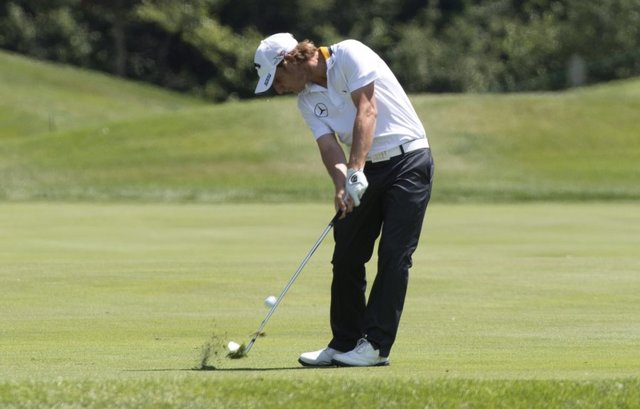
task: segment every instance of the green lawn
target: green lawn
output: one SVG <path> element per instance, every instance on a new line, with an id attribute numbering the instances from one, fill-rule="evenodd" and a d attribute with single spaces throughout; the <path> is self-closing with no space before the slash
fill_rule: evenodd
<path id="1" fill-rule="evenodd" d="M 154 88 L 86 71 L 34 61 L 0 51 L 0 195 L 0 200 L 183 202 L 314 202 L 331 200 L 333 192 L 312 137 L 300 116 L 293 97 L 266 98 L 215 105 Z M 634 79 L 558 93 L 462 95 L 414 95 L 410 96 L 427 129 L 436 161 L 436 201 L 459 202 L 640 200 L 640 122 L 640 79 Z"/>
<path id="2" fill-rule="evenodd" d="M 388 368 L 307 370 L 297 366 L 298 353 L 321 347 L 327 341 L 331 237 L 324 242 L 279 307 L 247 359 L 224 359 L 221 346 L 230 340 L 246 342 L 267 312 L 261 303 L 267 295 L 278 294 L 331 217 L 331 206 L 314 204 L 238 205 L 3 203 L 0 211 L 0 408 L 111 407 L 162 408 L 255 407 L 480 408 L 504 407 L 633 408 L 640 402 L 640 296 L 640 257 L 640 215 L 637 204 L 433 204 L 429 210 L 422 243 L 414 258 L 410 287 L 400 333 Z M 203 345 L 213 341 L 217 353 L 208 362 L 218 370 L 197 372 Z"/>
<path id="3" fill-rule="evenodd" d="M 640 408 L 640 256 L 640 124 L 640 79 L 635 79 L 556 93 L 465 95 L 416 95 L 410 96 L 428 131 L 436 162 L 435 188 L 421 245 L 416 254 L 402 323 L 389 368 L 303 370 L 296 362 L 300 352 L 321 348 L 329 339 L 328 322 L 331 240 L 330 235 L 303 271 L 247 358 L 229 361 L 222 347 L 229 341 L 247 342 L 267 312 L 262 299 L 279 293 L 332 216 L 332 190 L 314 143 L 290 97 L 213 104 L 104 75 L 0 52 L 0 391 L 0 408 L 421 408 Z M 211 357 L 203 363 L 203 352 L 212 344 Z M 204 363 L 216 370 L 198 370 Z"/>
<path id="4" fill-rule="evenodd" d="M 0 103 L 0 141 L 10 138 L 22 138 L 33 135 L 62 133 L 75 129 L 82 129 L 88 126 L 107 126 L 110 122 L 171 112 L 204 105 L 202 101 L 163 90 L 159 88 L 124 80 L 104 74 L 64 65 L 59 65 L 27 58 L 0 50 L 0 92 L 2 96 Z"/>

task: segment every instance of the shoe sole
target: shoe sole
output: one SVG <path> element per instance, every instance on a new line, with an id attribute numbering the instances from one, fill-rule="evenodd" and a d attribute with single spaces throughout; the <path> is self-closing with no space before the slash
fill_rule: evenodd
<path id="1" fill-rule="evenodd" d="M 370 365 L 353 365 L 342 362 L 334 359 L 335 360 L 332 360 L 333 365 L 340 367 L 376 367 L 389 366 L 389 361 L 384 361 L 376 364 Z"/>
<path id="2" fill-rule="evenodd" d="M 312 364 L 304 361 L 300 359 L 298 359 L 298 362 L 303 366 L 311 368 L 324 368 L 333 367 L 337 366 L 333 362 L 326 364 L 321 364 L 323 365 L 317 364 Z"/>

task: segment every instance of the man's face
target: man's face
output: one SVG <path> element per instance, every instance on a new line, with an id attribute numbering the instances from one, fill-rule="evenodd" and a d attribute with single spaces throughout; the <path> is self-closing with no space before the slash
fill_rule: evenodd
<path id="1" fill-rule="evenodd" d="M 307 81 L 303 67 L 299 64 L 283 61 L 277 68 L 273 85 L 275 91 L 279 94 L 292 93 L 296 94 L 300 92 L 305 88 Z"/>

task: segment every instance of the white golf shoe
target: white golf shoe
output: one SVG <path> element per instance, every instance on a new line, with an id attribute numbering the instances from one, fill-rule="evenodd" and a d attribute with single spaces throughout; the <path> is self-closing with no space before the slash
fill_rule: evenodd
<path id="1" fill-rule="evenodd" d="M 364 338 L 359 340 L 355 348 L 348 352 L 335 354 L 333 358 L 333 364 L 340 366 L 356 367 L 379 366 L 384 366 L 389 365 L 389 359 L 386 357 L 380 357 L 379 350 L 374 349 L 371 343 L 370 343 Z"/>
<path id="2" fill-rule="evenodd" d="M 320 367 L 335 366 L 332 362 L 335 355 L 341 353 L 333 348 L 327 347 L 327 348 L 312 352 L 308 352 L 301 354 L 298 360 L 299 363 L 304 366 L 316 367 Z"/>

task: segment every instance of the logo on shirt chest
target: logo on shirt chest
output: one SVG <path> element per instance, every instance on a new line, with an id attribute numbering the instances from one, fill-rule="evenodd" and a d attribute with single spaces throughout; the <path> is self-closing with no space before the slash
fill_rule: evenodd
<path id="1" fill-rule="evenodd" d="M 328 110 L 327 106 L 323 103 L 317 103 L 314 108 L 314 113 L 317 117 L 322 118 L 327 117 L 328 115 Z"/>

